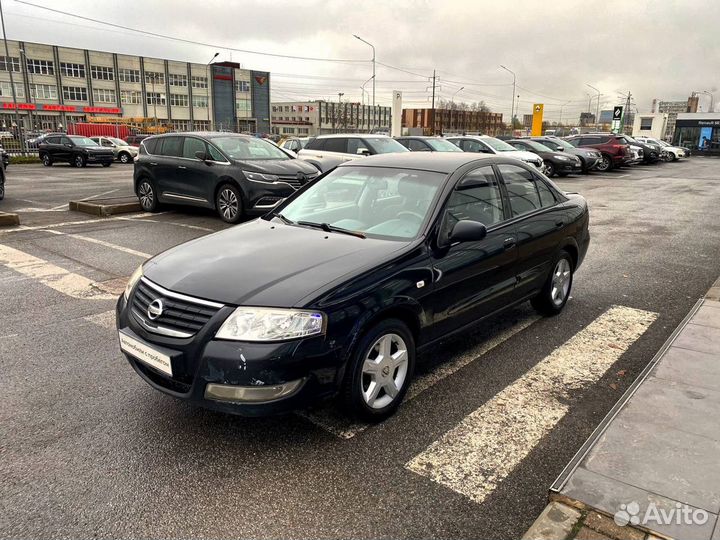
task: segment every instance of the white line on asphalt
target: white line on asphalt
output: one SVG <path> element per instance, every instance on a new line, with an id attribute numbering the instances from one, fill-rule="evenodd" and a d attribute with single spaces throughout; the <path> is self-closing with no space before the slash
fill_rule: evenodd
<path id="1" fill-rule="evenodd" d="M 115 310 L 110 310 L 104 312 L 84 317 L 82 318 L 89 322 L 107 329 L 115 329 Z"/>
<path id="2" fill-rule="evenodd" d="M 170 225 L 208 232 L 217 232 L 217 230 L 205 227 L 176 222 L 158 220 L 143 218 L 125 217 L 121 217 L 120 220 L 138 222 L 149 222 L 153 223 Z"/>
<path id="3" fill-rule="evenodd" d="M 71 221 L 34 226 L 25 226 L 21 225 L 13 228 L 9 228 L 0 230 L 0 235 L 9 233 L 47 230 L 74 225 L 81 225 L 95 223 L 102 223 L 126 219 L 125 217 L 115 216 L 117 217 L 97 218 L 85 220 Z M 134 217 L 139 218 L 146 216 L 156 216 L 168 212 L 148 213 L 143 212 L 135 215 Z"/>
<path id="4" fill-rule="evenodd" d="M 114 193 L 120 190 L 120 188 L 110 190 L 102 193 L 93 195 L 79 200 L 81 201 L 86 201 L 91 200 L 107 195 Z M 54 211 L 62 209 L 67 209 L 70 203 L 65 203 L 50 209 Z"/>
<path id="5" fill-rule="evenodd" d="M 470 498 L 481 504 L 530 452 L 539 441 L 554 428 L 569 410 L 569 402 L 585 389 L 596 382 L 647 329 L 657 317 L 656 313 L 620 306 L 613 306 L 514 382 L 466 417 L 455 427 L 406 464 L 406 468 Z"/>
<path id="6" fill-rule="evenodd" d="M 442 364 L 415 379 L 408 391 L 404 401 L 412 400 L 426 390 L 445 378 L 451 375 L 540 319 L 538 315 L 532 315 L 523 319 L 514 325 L 469 349 L 461 355 Z M 300 415 L 337 436 L 344 439 L 349 439 L 368 428 L 369 424 L 351 421 L 334 407 L 327 406 L 320 409 L 309 410 L 298 413 Z"/>
<path id="7" fill-rule="evenodd" d="M 102 291 L 90 280 L 80 275 L 71 272 L 54 264 L 24 252 L 4 245 L 0 245 L 0 263 L 24 275 L 34 278 L 43 284 L 71 297 L 79 299 L 106 300 L 114 299 L 115 296 Z"/>
<path id="8" fill-rule="evenodd" d="M 94 238 L 72 233 L 64 233 L 60 231 L 52 230 L 47 230 L 47 232 L 53 234 L 61 236 L 65 236 L 76 239 L 85 241 L 106 247 L 137 256 L 146 259 L 150 258 L 152 255 L 129 248 Z"/>

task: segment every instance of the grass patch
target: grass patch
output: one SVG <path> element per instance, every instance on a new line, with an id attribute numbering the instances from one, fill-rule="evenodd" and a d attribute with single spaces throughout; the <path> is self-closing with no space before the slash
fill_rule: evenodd
<path id="1" fill-rule="evenodd" d="M 41 163 L 40 158 L 36 155 L 30 155 L 26 156 L 18 155 L 11 155 L 9 158 L 9 164 L 28 164 Z"/>

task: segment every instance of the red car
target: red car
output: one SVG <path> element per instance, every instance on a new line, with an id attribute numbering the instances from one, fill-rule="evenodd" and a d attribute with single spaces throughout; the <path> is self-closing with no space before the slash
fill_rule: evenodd
<path id="1" fill-rule="evenodd" d="M 568 137 L 566 140 L 575 147 L 591 147 L 601 152 L 601 158 L 596 166 L 596 170 L 602 172 L 609 171 L 630 161 L 631 157 L 631 152 L 628 144 L 614 134 L 584 134 Z"/>

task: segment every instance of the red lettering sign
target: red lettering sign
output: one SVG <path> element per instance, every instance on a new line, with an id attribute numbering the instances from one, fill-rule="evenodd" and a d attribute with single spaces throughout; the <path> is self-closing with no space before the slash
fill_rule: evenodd
<path id="1" fill-rule="evenodd" d="M 14 103 L 6 102 L 2 104 L 2 109 L 14 109 L 16 108 L 20 110 L 36 110 L 36 105 L 27 103 L 18 103 L 17 106 Z"/>
<path id="2" fill-rule="evenodd" d="M 121 114 L 122 110 L 119 108 L 95 107 L 83 107 L 83 112 L 89 113 L 112 114 Z"/>
<path id="3" fill-rule="evenodd" d="M 76 110 L 76 107 L 67 105 L 60 105 L 44 104 L 42 106 L 42 110 L 54 111 L 73 112 Z"/>

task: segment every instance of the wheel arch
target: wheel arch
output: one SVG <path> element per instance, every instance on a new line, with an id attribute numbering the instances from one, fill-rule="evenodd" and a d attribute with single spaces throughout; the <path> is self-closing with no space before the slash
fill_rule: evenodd
<path id="1" fill-rule="evenodd" d="M 230 176 L 225 175 L 219 178 L 213 192 L 212 207 L 216 209 L 217 204 L 216 203 L 218 194 L 223 185 L 231 185 L 236 188 L 239 192 L 241 196 L 241 203 L 244 210 L 247 199 L 247 195 L 244 190 L 242 185 L 237 180 Z"/>
<path id="2" fill-rule="evenodd" d="M 560 245 L 559 251 L 563 250 L 568 252 L 572 258 L 573 267 L 573 271 L 577 268 L 579 259 L 579 248 L 576 240 L 572 237 L 566 237 Z"/>

